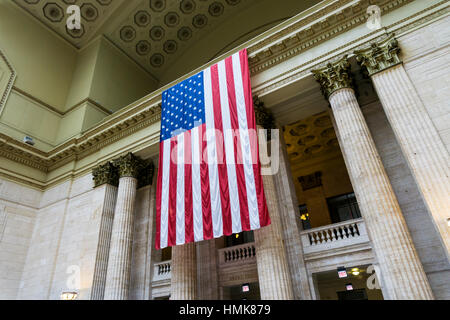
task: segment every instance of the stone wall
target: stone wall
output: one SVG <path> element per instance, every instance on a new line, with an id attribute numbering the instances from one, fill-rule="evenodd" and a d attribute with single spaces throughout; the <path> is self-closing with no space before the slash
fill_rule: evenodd
<path id="1" fill-rule="evenodd" d="M 399 44 L 402 51 L 402 56 L 406 70 L 425 106 L 448 151 L 450 152 L 450 76 L 450 37 L 450 16 L 447 16 L 426 26 L 399 37 Z"/>
<path id="2" fill-rule="evenodd" d="M 21 285 L 21 278 L 35 222 L 37 209 L 41 198 L 41 192 L 12 182 L 0 179 L 0 289 L 0 300 L 5 299 L 15 299 L 18 291 Z"/>

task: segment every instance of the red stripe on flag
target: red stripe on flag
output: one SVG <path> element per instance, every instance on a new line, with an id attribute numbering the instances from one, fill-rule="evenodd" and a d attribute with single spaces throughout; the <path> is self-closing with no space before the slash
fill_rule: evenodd
<path id="1" fill-rule="evenodd" d="M 208 240 L 213 238 L 212 219 L 211 203 L 210 188 L 209 173 L 207 151 L 207 142 L 206 137 L 204 137 L 206 130 L 206 124 L 202 124 L 199 128 L 200 160 L 201 189 L 202 199 L 203 228 L 204 240 Z"/>
<path id="2" fill-rule="evenodd" d="M 177 188 L 177 137 L 172 137 L 170 143 L 171 143 L 170 165 L 169 193 L 169 197 L 168 222 L 168 246 L 176 246 L 176 220 Z"/>
<path id="3" fill-rule="evenodd" d="M 162 171 L 163 163 L 163 157 L 164 141 L 161 141 L 160 143 L 159 164 L 157 181 L 156 192 L 156 224 L 155 243 L 155 247 L 158 251 L 161 247 L 160 239 L 161 233 L 161 209 L 162 187 L 162 183 L 163 169 Z"/>
<path id="4" fill-rule="evenodd" d="M 251 149 L 252 153 L 255 183 L 258 202 L 260 225 L 262 227 L 270 224 L 270 219 L 266 202 L 261 172 L 261 166 L 259 156 L 259 148 L 256 137 L 257 137 L 256 130 L 256 122 L 253 104 L 253 98 L 251 94 L 251 85 L 248 64 L 247 50 L 243 49 L 239 54 L 241 65 L 241 69 L 246 106 L 248 126 L 250 137 Z M 253 132 L 254 137 L 252 139 L 252 128 Z"/>
<path id="5" fill-rule="evenodd" d="M 192 183 L 192 161 L 191 138 L 191 131 L 184 132 L 184 150 L 185 168 L 184 172 L 185 176 L 185 243 L 194 242 L 193 212 L 193 206 Z"/>
<path id="6" fill-rule="evenodd" d="M 227 83 L 231 125 L 233 132 L 233 137 L 235 156 L 236 171 L 240 206 L 241 215 L 241 224 L 244 231 L 250 231 L 250 221 L 249 217 L 247 193 L 246 186 L 244 169 L 242 151 L 241 140 L 239 130 L 239 124 L 237 107 L 236 102 L 236 97 L 233 66 L 232 57 L 230 57 L 225 60 Z"/>
<path id="7" fill-rule="evenodd" d="M 215 128 L 217 132 L 216 137 L 216 148 L 218 163 L 219 182 L 220 190 L 222 212 L 223 230 L 224 235 L 232 235 L 232 223 L 230 203 L 227 167 L 223 131 L 223 126 L 221 106 L 219 81 L 218 68 L 217 64 L 211 67 L 211 73 L 212 91 L 214 115 L 214 120 Z"/>

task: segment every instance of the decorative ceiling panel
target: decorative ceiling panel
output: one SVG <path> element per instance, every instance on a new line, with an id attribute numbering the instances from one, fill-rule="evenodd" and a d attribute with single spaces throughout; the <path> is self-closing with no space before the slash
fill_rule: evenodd
<path id="1" fill-rule="evenodd" d="M 150 73 L 159 79 L 166 69 L 170 66 L 172 61 L 176 61 L 188 47 L 193 46 L 198 39 L 207 34 L 228 18 L 250 4 L 256 2 L 252 0 L 145 0 L 134 10 L 133 14 L 128 17 L 108 36 L 112 41 Z"/>
<path id="2" fill-rule="evenodd" d="M 114 11 L 125 0 L 12 0 L 17 4 L 73 45 L 80 48 L 89 41 L 99 28 L 106 22 L 108 18 Z M 67 13 L 67 8 L 71 5 L 79 5 L 81 17 L 81 29 L 75 29 L 71 30 L 66 27 L 67 21 L 71 14 Z"/>
<path id="3" fill-rule="evenodd" d="M 326 111 L 299 121 L 293 124 L 284 127 L 284 135 L 287 147 L 287 151 L 291 161 L 291 163 L 301 163 L 305 161 L 315 159 L 323 156 L 324 154 L 332 152 L 340 152 L 340 148 L 338 142 L 330 117 Z"/>

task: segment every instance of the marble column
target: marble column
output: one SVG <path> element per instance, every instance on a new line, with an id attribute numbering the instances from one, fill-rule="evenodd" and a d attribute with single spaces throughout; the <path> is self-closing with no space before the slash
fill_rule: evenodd
<path id="1" fill-rule="evenodd" d="M 101 209 L 100 227 L 99 234 L 94 272 L 90 298 L 92 300 L 103 300 L 106 282 L 106 278 L 112 230 L 114 211 L 117 195 L 118 173 L 115 167 L 109 162 L 93 169 L 92 173 L 94 182 L 94 187 L 100 192 L 102 192 L 103 202 Z"/>
<path id="2" fill-rule="evenodd" d="M 372 246 L 380 266 L 383 283 L 383 294 L 386 299 L 433 299 L 433 295 L 426 276 L 414 246 L 396 197 L 384 168 L 372 137 L 359 106 L 353 87 L 349 61 L 346 57 L 321 69 L 313 71 L 316 79 L 320 84 L 322 91 L 330 103 L 334 117 L 337 133 L 344 158 L 360 209 L 372 242 Z"/>
<path id="3" fill-rule="evenodd" d="M 450 156 L 424 105 L 406 71 L 399 56 L 400 49 L 397 41 L 392 34 L 381 42 L 372 44 L 369 48 L 355 52 L 358 61 L 371 78 L 386 115 L 411 171 L 442 240 L 448 256 L 450 251 L 450 229 L 447 224 L 447 220 L 450 216 Z"/>
<path id="4" fill-rule="evenodd" d="M 271 221 L 271 225 L 254 231 L 257 266 L 261 300 L 290 300 L 294 299 L 293 287 L 289 270 L 285 245 L 283 239 L 283 234 L 280 210 L 278 206 L 279 201 L 274 181 L 275 172 L 271 175 L 263 175 L 263 185 L 269 213 Z M 265 128 L 269 128 L 273 127 L 270 116 L 264 109 L 255 104 L 255 110 L 258 130 Z M 259 136 L 260 151 L 266 149 L 267 141 Z M 262 166 L 270 168 L 270 164 Z"/>
<path id="5" fill-rule="evenodd" d="M 136 193 L 138 182 L 137 178 L 139 170 L 142 166 L 142 160 L 130 153 L 114 161 L 114 165 L 118 168 L 120 178 L 119 183 L 116 207 L 115 209 L 109 257 L 104 300 L 127 300 L 129 296 L 129 291 L 132 251 L 133 229 L 134 212 Z"/>
<path id="6" fill-rule="evenodd" d="M 170 300 L 197 300 L 197 274 L 196 251 L 195 242 L 182 245 L 174 246 L 172 249 L 171 283 L 171 295 Z"/>
<path id="7" fill-rule="evenodd" d="M 198 242 L 196 245 L 197 268 L 198 294 L 198 300 L 219 300 L 218 272 L 218 263 L 217 254 L 216 239 L 211 239 L 204 241 Z"/>

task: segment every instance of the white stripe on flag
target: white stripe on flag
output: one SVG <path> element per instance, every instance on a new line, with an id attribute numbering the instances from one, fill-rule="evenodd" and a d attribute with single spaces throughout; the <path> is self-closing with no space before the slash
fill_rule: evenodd
<path id="1" fill-rule="evenodd" d="M 200 159 L 200 146 L 199 127 L 196 127 L 191 130 L 192 163 L 192 181 L 193 209 L 194 241 L 198 242 L 204 240 L 203 229 L 202 202 L 201 189 Z"/>
<path id="2" fill-rule="evenodd" d="M 239 53 L 237 53 L 232 56 L 233 71 L 235 86 L 237 111 L 238 113 L 239 129 L 241 140 L 242 155 L 245 175 L 245 181 L 247 192 L 250 226 L 252 230 L 259 229 L 260 227 L 258 202 L 252 160 L 252 154 L 247 121 L 246 105 L 244 92 L 240 58 Z"/>
<path id="3" fill-rule="evenodd" d="M 217 238 L 223 235 L 223 224 L 221 203 L 218 164 L 216 146 L 216 138 L 214 116 L 214 110 L 212 93 L 211 70 L 212 69 L 208 68 L 204 71 L 204 84 L 205 106 L 205 113 L 206 131 L 207 143 L 208 165 L 211 200 L 211 207 L 213 231 L 214 238 Z"/>
<path id="4" fill-rule="evenodd" d="M 162 142 L 163 144 L 163 163 L 161 164 L 163 172 L 162 180 L 161 205 L 161 213 L 160 236 L 160 247 L 164 248 L 168 246 L 168 212 L 169 202 L 170 168 L 171 139 L 167 139 Z"/>
<path id="5" fill-rule="evenodd" d="M 185 192 L 184 171 L 185 164 L 184 157 L 185 159 L 184 148 L 184 138 L 185 134 L 184 133 L 177 135 L 177 179 L 176 202 L 176 245 L 185 244 L 185 195 L 184 197 Z"/>
<path id="6" fill-rule="evenodd" d="M 231 123 L 229 102 L 225 61 L 218 62 L 218 72 L 222 118 L 222 123 L 224 135 L 224 144 L 225 148 L 228 180 L 230 203 L 232 226 L 232 233 L 240 233 L 242 229 L 240 213 L 239 192 L 237 183 L 236 168 L 234 149 L 233 133 Z"/>

